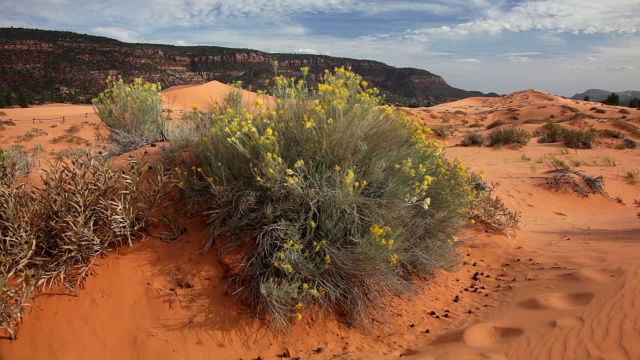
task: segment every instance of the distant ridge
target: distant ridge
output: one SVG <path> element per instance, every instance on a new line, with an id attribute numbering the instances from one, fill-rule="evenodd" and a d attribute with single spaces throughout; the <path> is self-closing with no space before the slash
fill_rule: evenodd
<path id="1" fill-rule="evenodd" d="M 582 100 L 586 97 L 584 96 L 589 96 L 590 101 L 595 101 L 599 102 L 604 100 L 610 95 L 614 92 L 605 90 L 597 89 L 590 89 L 582 93 L 574 95 L 571 99 Z M 640 91 L 630 91 L 615 92 L 619 96 L 620 98 L 620 104 L 626 106 L 632 99 L 636 98 L 640 99 Z"/>
<path id="2" fill-rule="evenodd" d="M 88 102 L 104 88 L 103 80 L 108 76 L 119 75 L 127 78 L 142 77 L 149 81 L 160 82 L 164 88 L 179 85 L 200 84 L 214 80 L 226 83 L 242 81 L 244 86 L 256 90 L 266 88 L 265 81 L 273 76 L 273 61 L 279 61 L 278 72 L 286 76 L 299 76 L 300 67 L 309 66 L 311 78 L 317 80 L 326 69 L 343 66 L 349 66 L 373 86 L 378 87 L 386 97 L 388 102 L 404 106 L 421 106 L 477 96 L 498 96 L 474 91 L 468 91 L 452 87 L 441 77 L 424 70 L 412 68 L 397 68 L 377 61 L 340 58 L 321 55 L 291 54 L 274 54 L 248 49 L 237 49 L 212 46 L 176 46 L 156 44 L 131 44 L 100 36 L 85 35 L 71 32 L 15 28 L 0 28 L 0 92 L 9 93 L 11 97 L 26 96 L 30 103 L 47 102 Z"/>

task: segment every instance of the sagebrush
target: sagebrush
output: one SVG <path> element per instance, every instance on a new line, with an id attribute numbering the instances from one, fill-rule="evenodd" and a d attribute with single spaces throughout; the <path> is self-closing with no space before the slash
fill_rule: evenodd
<path id="1" fill-rule="evenodd" d="M 111 138 L 120 148 L 121 153 L 127 152 L 153 142 L 166 140 L 166 118 L 162 112 L 162 98 L 159 84 L 148 83 L 139 78 L 128 84 L 121 78 L 110 78 L 106 81 L 107 87 L 97 98 L 93 99 L 94 110 L 101 120 L 109 129 Z"/>
<path id="2" fill-rule="evenodd" d="M 474 196 L 464 168 L 460 163 L 447 161 L 434 141 L 428 139 L 431 131 L 388 107 L 381 107 L 377 92 L 351 71 L 340 67 L 333 73 L 325 73 L 316 90 L 309 87 L 305 79 L 275 78 L 275 108 L 267 107 L 259 98 L 253 111 L 243 107 L 237 98 L 173 129 L 171 135 L 177 154 L 186 154 L 181 149 L 190 149 L 190 155 L 173 162 L 181 166 L 183 194 L 194 213 L 207 217 L 210 227 L 210 237 L 205 243 L 206 248 L 216 247 L 223 254 L 240 252 L 242 258 L 230 274 L 233 293 L 258 316 L 269 318 L 272 324 L 286 329 L 292 320 L 317 310 L 331 313 L 350 325 L 366 325 L 382 309 L 390 296 L 408 296 L 418 278 L 426 278 L 436 269 L 454 267 L 456 254 L 452 238 L 467 217 Z M 221 234 L 229 237 L 219 244 Z"/>

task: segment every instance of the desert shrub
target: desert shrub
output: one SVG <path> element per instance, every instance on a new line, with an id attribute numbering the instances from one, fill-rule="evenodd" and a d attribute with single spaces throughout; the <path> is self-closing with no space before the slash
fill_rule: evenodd
<path id="1" fill-rule="evenodd" d="M 486 128 L 488 130 L 495 128 L 502 125 L 506 124 L 507 123 L 503 120 L 499 119 L 487 125 Z"/>
<path id="2" fill-rule="evenodd" d="M 504 127 L 495 129 L 491 131 L 488 135 L 488 142 L 489 146 L 504 145 L 514 144 L 525 145 L 527 144 L 532 135 L 527 131 L 523 129 L 513 126 L 508 127 Z"/>
<path id="3" fill-rule="evenodd" d="M 485 126 L 483 124 L 479 122 L 476 122 L 474 123 L 470 125 L 469 124 L 469 128 L 474 128 L 481 127 Z"/>
<path id="4" fill-rule="evenodd" d="M 594 146 L 596 138 L 596 131 L 590 130 L 585 131 L 583 130 L 567 129 L 563 132 L 562 137 L 565 145 L 570 148 L 579 149 L 590 149 Z"/>
<path id="5" fill-rule="evenodd" d="M 493 192 L 498 185 L 497 183 L 493 182 L 489 185 L 476 173 L 471 172 L 469 175 L 469 182 L 476 195 L 476 197 L 471 215 L 471 219 L 490 228 L 490 229 L 502 232 L 508 235 L 518 226 L 520 217 L 519 213 L 509 210 L 500 198 L 494 195 Z"/>
<path id="6" fill-rule="evenodd" d="M 86 277 L 96 257 L 106 254 L 111 247 L 126 243 L 131 244 L 132 240 L 144 228 L 148 216 L 163 194 L 168 180 L 160 168 L 156 175 L 144 176 L 149 169 L 140 158 L 129 157 L 126 167 L 121 170 L 111 170 L 111 162 L 90 158 L 82 162 L 56 162 L 42 175 L 42 185 L 31 189 L 24 184 L 13 185 L 10 171 L 15 170 L 15 163 L 0 162 L 0 328 L 7 330 L 11 336 L 15 336 L 15 326 L 24 314 L 24 306 L 37 292 L 45 292 L 53 287 L 59 292 L 72 292 Z"/>
<path id="7" fill-rule="evenodd" d="M 610 138 L 622 139 L 624 138 L 624 134 L 617 130 L 603 129 L 604 130 L 599 130 L 598 133 L 601 137 Z"/>
<path id="8" fill-rule="evenodd" d="M 573 107 L 566 105 L 561 105 L 562 109 L 565 110 L 575 113 L 579 113 L 580 111 L 580 110 L 574 107 Z"/>
<path id="9" fill-rule="evenodd" d="M 596 108 L 595 111 L 595 112 L 599 114 L 603 114 L 606 113 L 606 110 L 600 108 Z"/>
<path id="10" fill-rule="evenodd" d="M 35 167 L 36 159 L 25 150 L 23 146 L 15 145 L 10 148 L 0 148 L 0 181 L 11 182 L 16 178 L 30 173 Z"/>
<path id="11" fill-rule="evenodd" d="M 584 197 L 587 197 L 591 194 L 596 194 L 607 195 L 604 189 L 604 180 L 602 176 L 594 177 L 589 176 L 579 171 L 567 169 L 557 169 L 556 172 L 552 173 L 546 180 L 548 188 L 556 191 L 569 192 L 573 191 Z"/>
<path id="12" fill-rule="evenodd" d="M 191 137 L 183 140 L 182 145 L 191 149 L 191 168 L 180 185 L 192 211 L 206 216 L 210 224 L 210 237 L 205 243 L 206 248 L 216 247 L 223 259 L 229 254 L 241 255 L 229 277 L 233 292 L 254 314 L 265 316 L 273 324 L 287 330 L 292 319 L 298 319 L 316 309 L 333 314 L 349 325 L 366 325 L 383 307 L 388 296 L 406 296 L 415 286 L 414 280 L 428 277 L 435 269 L 452 267 L 456 256 L 452 237 L 467 217 L 473 194 L 462 164 L 447 161 L 436 143 L 425 138 L 430 131 L 389 108 L 380 107 L 376 90 L 367 88 L 358 75 L 339 67 L 334 73 L 325 73 L 314 92 L 305 81 L 276 77 L 273 91 L 277 104 L 275 109 L 260 107 L 253 113 L 243 108 L 219 108 L 198 128 L 186 122 L 190 130 L 173 133 Z M 228 236 L 223 242 L 214 244 L 222 233 Z"/>
<path id="13" fill-rule="evenodd" d="M 624 139 L 623 142 L 624 146 L 629 149 L 634 149 L 638 148 L 638 145 L 636 141 L 629 139 Z"/>
<path id="14" fill-rule="evenodd" d="M 541 132 L 543 135 L 538 139 L 538 143 L 553 143 L 561 141 L 563 134 L 567 129 L 558 124 L 549 122 L 542 126 Z"/>
<path id="15" fill-rule="evenodd" d="M 450 136 L 454 133 L 454 130 L 452 126 L 449 126 L 438 125 L 434 126 L 431 126 L 430 128 L 434 135 L 435 135 L 444 139 L 445 139 Z"/>
<path id="16" fill-rule="evenodd" d="M 58 136 L 52 139 L 51 143 L 55 144 L 63 142 L 75 145 L 83 145 L 88 146 L 92 144 L 87 140 L 81 137 L 74 135 L 70 134 L 66 134 L 64 135 Z"/>
<path id="17" fill-rule="evenodd" d="M 629 115 L 627 114 L 630 114 L 630 111 L 627 109 L 623 109 L 625 108 L 621 109 L 620 108 L 619 113 L 625 114 Z"/>
<path id="18" fill-rule="evenodd" d="M 487 140 L 485 136 L 476 132 L 471 132 L 473 133 L 468 133 L 466 134 L 461 142 L 461 145 L 466 147 L 473 146 L 486 146 L 487 144 Z"/>
<path id="19" fill-rule="evenodd" d="M 141 79 L 136 79 L 128 85 L 120 78 L 116 79 L 107 78 L 107 89 L 92 101 L 96 113 L 109 129 L 111 133 L 111 139 L 121 147 L 121 151 L 126 152 L 152 142 L 166 140 L 165 133 L 165 118 L 162 113 L 162 100 L 159 84 L 146 83 Z"/>
<path id="20" fill-rule="evenodd" d="M 32 128 L 32 129 L 25 132 L 24 134 L 16 136 L 16 142 L 24 142 L 32 140 L 37 137 L 41 136 L 45 136 L 49 134 L 48 133 L 40 129 L 36 128 Z"/>
<path id="21" fill-rule="evenodd" d="M 640 180 L 640 171 L 633 171 L 629 170 L 624 173 L 624 180 L 633 185 L 637 184 Z"/>
<path id="22" fill-rule="evenodd" d="M 82 125 L 76 125 L 78 124 L 70 126 L 68 129 L 65 130 L 66 133 L 71 134 L 75 134 L 79 132 L 82 128 Z"/>
<path id="23" fill-rule="evenodd" d="M 637 126 L 628 122 L 629 121 L 618 120 L 620 119 L 615 119 L 613 120 L 612 121 L 612 125 L 617 128 L 623 130 L 630 132 L 630 133 L 639 138 L 640 138 L 640 128 Z"/>
<path id="24" fill-rule="evenodd" d="M 596 139 L 596 130 L 580 130 L 568 129 L 556 123 L 547 123 L 542 127 L 541 131 L 543 135 L 538 139 L 538 143 L 553 143 L 563 141 L 566 146 L 570 148 L 581 149 L 589 149 L 593 147 Z"/>
<path id="25" fill-rule="evenodd" d="M 544 123 L 551 122 L 551 120 L 547 118 L 531 118 L 523 121 L 523 124 L 539 124 Z"/>

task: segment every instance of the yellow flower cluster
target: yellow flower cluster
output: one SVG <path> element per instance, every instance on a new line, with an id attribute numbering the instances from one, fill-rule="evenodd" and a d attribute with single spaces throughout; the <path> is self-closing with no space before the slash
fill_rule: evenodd
<path id="1" fill-rule="evenodd" d="M 391 228 L 388 226 L 382 226 L 378 224 L 375 224 L 368 229 L 376 241 L 381 245 L 386 247 L 391 251 L 394 247 L 395 243 L 395 239 L 387 239 L 385 236 L 391 232 Z"/>

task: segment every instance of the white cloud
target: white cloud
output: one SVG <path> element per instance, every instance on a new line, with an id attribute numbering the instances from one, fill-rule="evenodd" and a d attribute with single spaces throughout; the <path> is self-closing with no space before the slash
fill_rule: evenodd
<path id="1" fill-rule="evenodd" d="M 140 42 L 141 40 L 140 34 L 135 31 L 123 28 L 117 27 L 95 27 L 89 30 L 91 33 L 117 39 L 124 42 Z"/>
<path id="2" fill-rule="evenodd" d="M 523 63 L 532 61 L 531 60 L 531 58 L 522 56 L 507 56 L 506 58 L 512 62 L 518 62 Z"/>
<path id="3" fill-rule="evenodd" d="M 545 53 L 539 52 L 514 52 L 510 53 L 506 53 L 500 54 L 497 56 L 508 57 L 516 57 L 529 56 L 542 55 Z"/>
<path id="4" fill-rule="evenodd" d="M 458 62 L 475 63 L 479 63 L 483 61 L 473 58 L 464 58 L 462 59 L 457 59 L 454 61 Z"/>
<path id="5" fill-rule="evenodd" d="M 492 12 L 490 16 L 480 18 L 450 26 L 430 27 L 411 31 L 409 35 L 449 35 L 464 36 L 474 33 L 498 34 L 504 32 L 545 31 L 555 33 L 594 34 L 600 33 L 605 34 L 628 34 L 640 32 L 640 2 L 636 0 L 611 0 L 607 1 L 595 0 L 526 0 L 513 8 L 505 11 L 499 10 Z"/>
<path id="6" fill-rule="evenodd" d="M 294 52 L 294 53 L 305 54 L 318 54 L 318 51 L 314 50 L 315 49 L 305 48 L 299 48 L 299 49 Z"/>
<path id="7" fill-rule="evenodd" d="M 626 65 L 621 65 L 619 66 L 599 66 L 598 68 L 601 70 L 606 71 L 625 72 L 630 71 L 634 71 L 635 67 L 634 66 Z"/>

